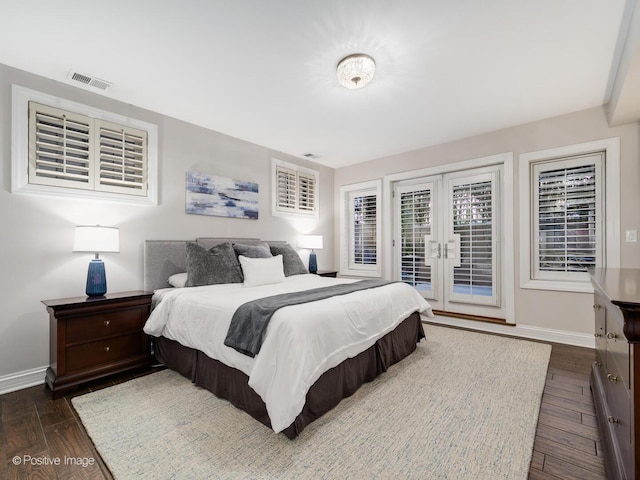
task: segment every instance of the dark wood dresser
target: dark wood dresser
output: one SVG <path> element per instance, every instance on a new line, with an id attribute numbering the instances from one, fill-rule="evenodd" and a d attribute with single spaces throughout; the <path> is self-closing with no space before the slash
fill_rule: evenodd
<path id="1" fill-rule="evenodd" d="M 594 399 L 598 424 L 601 433 L 608 478 L 613 479 L 629 479 L 640 478 L 640 294 L 640 269 L 595 269 L 590 273 L 594 291 L 595 331 L 596 343 L 596 361 L 593 366 L 591 376 L 591 388 Z"/>
<path id="2" fill-rule="evenodd" d="M 140 291 L 131 292 L 109 293 L 102 297 L 78 297 L 43 301 L 50 316 L 50 366 L 47 370 L 45 380 L 46 384 L 53 393 L 53 398 L 58 398 L 70 389 L 82 383 L 132 369 L 151 366 L 150 341 L 142 330 L 149 315 L 152 293 Z"/>

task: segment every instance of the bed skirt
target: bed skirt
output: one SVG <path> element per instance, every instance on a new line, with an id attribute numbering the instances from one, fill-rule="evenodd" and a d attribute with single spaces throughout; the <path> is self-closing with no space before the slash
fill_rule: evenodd
<path id="1" fill-rule="evenodd" d="M 333 408 L 343 399 L 351 395 L 365 382 L 369 382 L 414 351 L 418 342 L 425 337 L 419 313 L 415 312 L 405 319 L 392 331 L 381 338 L 372 346 L 354 357 L 347 359 L 340 364 L 324 373 L 312 386 L 307 394 L 304 409 L 283 433 L 290 439 L 297 437 L 307 425 Z M 189 379 L 196 385 L 210 391 L 220 398 L 226 399 L 235 406 L 245 411 L 254 418 L 270 428 L 271 426 L 266 407 L 260 396 L 248 385 L 248 376 L 242 372 L 211 358 L 199 351 L 183 346 L 175 341 L 160 337 L 155 339 L 155 351 L 156 359 Z"/>

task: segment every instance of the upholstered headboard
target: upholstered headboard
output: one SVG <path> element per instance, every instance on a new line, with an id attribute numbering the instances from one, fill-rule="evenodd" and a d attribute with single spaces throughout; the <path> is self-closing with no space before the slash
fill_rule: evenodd
<path id="1" fill-rule="evenodd" d="M 144 291 L 153 291 L 157 289 L 170 287 L 168 279 L 172 274 L 186 272 L 186 243 L 193 240 L 146 240 L 144 247 Z M 249 244 L 256 244 L 260 242 L 260 239 L 252 238 L 224 238 L 202 237 L 194 240 L 200 245 L 208 249 L 218 244 L 226 242 Z M 283 241 L 268 241 L 269 244 L 276 244 L 280 245 L 288 243 Z"/>

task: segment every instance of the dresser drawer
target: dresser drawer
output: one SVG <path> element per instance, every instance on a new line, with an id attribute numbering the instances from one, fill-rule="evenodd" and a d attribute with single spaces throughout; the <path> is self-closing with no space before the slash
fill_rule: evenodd
<path id="1" fill-rule="evenodd" d="M 85 316 L 72 317 L 67 319 L 66 334 L 66 343 L 71 344 L 92 341 L 105 337 L 133 332 L 137 331 L 141 329 L 146 318 L 146 309 L 136 308 L 131 309 L 106 311 Z"/>
<path id="2" fill-rule="evenodd" d="M 607 323 L 606 328 L 607 332 L 606 357 L 606 369 L 607 373 L 615 374 L 621 378 L 626 388 L 630 389 L 630 354 L 629 345 L 622 331 L 622 319 L 617 318 L 617 313 L 611 309 L 607 309 Z"/>
<path id="3" fill-rule="evenodd" d="M 69 372 L 111 363 L 141 355 L 146 354 L 146 336 L 141 332 L 137 332 L 132 334 L 86 343 L 69 347 L 66 350 L 66 370 Z"/>
<path id="4" fill-rule="evenodd" d="M 621 466 L 626 472 L 626 478 L 634 478 L 634 474 L 631 465 L 630 467 L 632 453 L 631 450 L 632 443 L 631 436 L 632 431 L 631 418 L 631 405 L 630 392 L 621 382 L 615 383 L 607 382 L 607 392 L 609 411 L 609 417 L 606 419 L 611 433 L 611 437 L 616 444 L 619 451 L 622 462 Z"/>

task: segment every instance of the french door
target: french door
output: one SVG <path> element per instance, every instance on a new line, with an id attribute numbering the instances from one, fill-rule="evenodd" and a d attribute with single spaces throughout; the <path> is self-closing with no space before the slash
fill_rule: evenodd
<path id="1" fill-rule="evenodd" d="M 415 287 L 430 303 L 434 309 L 448 312 L 501 318 L 505 318 L 505 314 L 500 275 L 501 229 L 500 192 L 501 166 L 488 167 L 398 182 L 394 186 L 394 233 L 395 277 Z"/>

